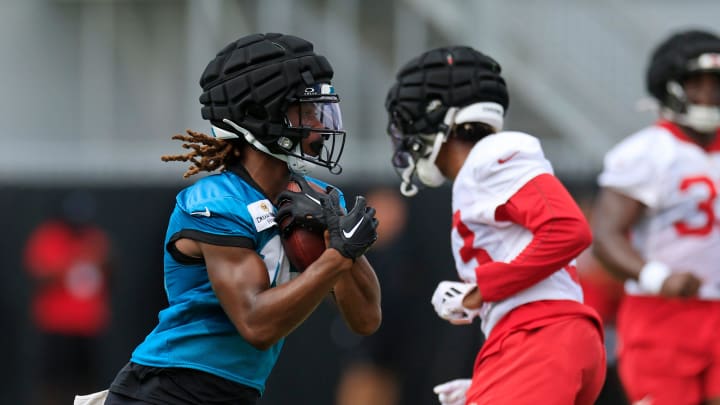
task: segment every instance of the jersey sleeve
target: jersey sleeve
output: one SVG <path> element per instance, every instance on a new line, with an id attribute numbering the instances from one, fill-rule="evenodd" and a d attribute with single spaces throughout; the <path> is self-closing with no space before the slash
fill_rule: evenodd
<path id="1" fill-rule="evenodd" d="M 187 189 L 179 194 L 177 198 L 175 211 L 171 217 L 171 228 L 176 231 L 171 241 L 184 237 L 212 244 L 228 246 L 252 247 L 257 244 L 257 233 L 274 225 L 274 209 L 269 200 L 244 200 L 241 195 L 232 195 L 213 192 L 211 184 L 205 183 L 204 187 L 196 187 Z"/>
<path id="2" fill-rule="evenodd" d="M 532 239 L 524 249 L 509 263 L 491 261 L 480 265 L 475 270 L 478 287 L 485 301 L 489 302 L 500 301 L 539 282 L 565 266 L 591 244 L 591 235 L 589 226 L 579 207 L 557 178 L 547 173 L 533 179 L 526 184 L 505 203 L 496 210 L 496 221 L 509 221 L 523 226 L 532 233 Z"/>
<path id="3" fill-rule="evenodd" d="M 624 140 L 614 147 L 605 155 L 603 170 L 597 179 L 600 187 L 609 188 L 624 195 L 640 202 L 651 208 L 656 207 L 661 199 L 663 175 L 663 169 L 666 165 L 667 159 L 672 152 L 663 141 L 662 137 L 656 135 L 655 131 L 646 130 Z"/>
<path id="4" fill-rule="evenodd" d="M 469 205 L 467 214 L 468 218 L 476 218 L 483 222 L 493 222 L 495 209 L 506 202 L 520 189 L 532 179 L 541 174 L 552 174 L 553 170 L 551 164 L 545 157 L 539 141 L 535 137 L 519 132 L 502 132 L 487 137 L 477 144 L 466 161 L 471 165 L 467 168 L 473 172 L 468 176 L 463 176 L 463 182 L 454 184 L 454 187 L 469 187 L 474 191 L 475 201 Z"/>

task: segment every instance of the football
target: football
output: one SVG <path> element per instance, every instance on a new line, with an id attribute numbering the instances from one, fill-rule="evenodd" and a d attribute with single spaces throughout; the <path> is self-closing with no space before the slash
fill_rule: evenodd
<path id="1" fill-rule="evenodd" d="M 288 232 L 285 231 L 287 226 L 291 223 L 291 218 L 287 217 L 279 224 L 281 231 L 281 239 L 285 253 L 293 267 L 302 272 L 320 256 L 326 249 L 323 232 L 299 227 L 295 227 Z M 299 185 L 292 181 L 288 183 L 287 190 L 295 192 L 301 191 Z M 308 182 L 315 190 L 325 193 L 326 191 L 314 183 Z"/>

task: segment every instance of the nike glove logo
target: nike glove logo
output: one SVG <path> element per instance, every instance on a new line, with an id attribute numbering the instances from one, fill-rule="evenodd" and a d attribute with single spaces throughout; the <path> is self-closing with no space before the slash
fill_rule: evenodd
<path id="1" fill-rule="evenodd" d="M 211 213 L 207 207 L 206 206 L 204 211 L 200 211 L 192 212 L 189 214 L 192 216 L 199 216 L 210 217 L 211 215 Z"/>
<path id="2" fill-rule="evenodd" d="M 320 203 L 322 202 L 317 199 L 313 197 L 306 193 L 305 196 L 312 201 L 319 205 L 323 205 Z"/>
<path id="3" fill-rule="evenodd" d="M 344 230 L 343 229 L 343 234 L 345 238 L 351 238 L 355 233 L 364 220 L 365 217 L 362 217 L 358 222 L 349 232 Z"/>

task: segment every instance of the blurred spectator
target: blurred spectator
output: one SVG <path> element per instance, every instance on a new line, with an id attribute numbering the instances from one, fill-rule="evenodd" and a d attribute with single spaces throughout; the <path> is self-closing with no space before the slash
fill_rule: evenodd
<path id="1" fill-rule="evenodd" d="M 39 334 L 38 350 L 34 353 L 38 360 L 33 371 L 37 373 L 37 404 L 69 404 L 77 391 L 90 390 L 99 384 L 94 379 L 99 373 L 94 361 L 97 357 L 98 339 L 108 327 L 110 317 L 108 285 L 110 243 L 107 233 L 93 222 L 96 208 L 94 197 L 87 193 L 75 192 L 67 195 L 62 201 L 60 215 L 42 222 L 32 231 L 25 246 L 24 261 L 26 269 L 34 283 L 31 307 L 33 324 Z"/>

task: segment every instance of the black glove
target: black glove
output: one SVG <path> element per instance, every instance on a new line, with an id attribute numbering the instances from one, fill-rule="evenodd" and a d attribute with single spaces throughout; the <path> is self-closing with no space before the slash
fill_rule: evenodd
<path id="1" fill-rule="evenodd" d="M 339 194 L 338 190 L 330 187 L 324 192 L 317 190 L 311 186 L 302 176 L 293 174 L 290 179 L 300 186 L 300 192 L 295 192 L 287 190 L 280 193 L 278 197 L 278 204 L 279 208 L 276 217 L 276 223 L 282 225 L 286 218 L 290 218 L 290 222 L 280 230 L 285 234 L 289 233 L 294 227 L 302 227 L 317 232 L 321 232 L 327 229 L 327 221 L 325 212 L 322 205 L 324 201 L 330 206 L 337 207 L 338 211 L 336 215 L 340 215 L 344 214 L 339 203 Z"/>
<path id="2" fill-rule="evenodd" d="M 347 215 L 341 216 L 337 215 L 339 207 L 338 200 L 329 199 L 322 202 L 325 217 L 327 221 L 327 227 L 329 234 L 329 247 L 337 250 L 344 256 L 354 260 L 365 253 L 370 246 L 377 240 L 377 234 L 376 229 L 378 225 L 378 221 L 375 217 L 375 209 L 371 207 L 367 207 L 365 198 L 357 195 L 354 207 Z M 336 207 L 330 204 L 338 204 Z"/>

